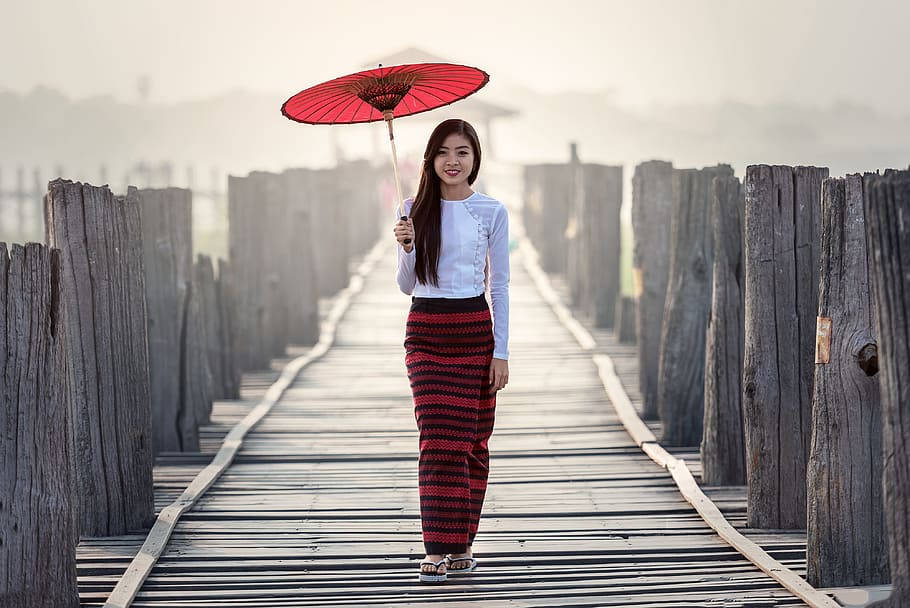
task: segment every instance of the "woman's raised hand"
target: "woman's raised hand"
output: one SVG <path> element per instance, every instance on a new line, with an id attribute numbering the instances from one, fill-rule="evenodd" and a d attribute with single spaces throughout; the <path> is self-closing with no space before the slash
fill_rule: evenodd
<path id="1" fill-rule="evenodd" d="M 397 240 L 408 254 L 409 254 L 414 246 L 414 231 L 412 219 L 410 217 L 405 220 L 398 220 L 393 227 L 393 232 Z M 404 244 L 406 240 L 410 240 L 408 244 Z"/>

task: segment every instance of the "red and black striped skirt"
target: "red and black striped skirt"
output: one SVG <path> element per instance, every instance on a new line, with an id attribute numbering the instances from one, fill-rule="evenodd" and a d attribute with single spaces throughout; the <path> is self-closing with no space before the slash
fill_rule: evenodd
<path id="1" fill-rule="evenodd" d="M 487 484 L 489 465 L 488 443 L 494 424 L 495 392 L 490 391 L 489 372 L 494 346 L 491 313 L 484 294 L 469 298 L 413 298 L 406 325 L 405 360 L 414 402 L 419 436 L 418 479 L 423 540 L 427 554 L 464 553 L 476 535 Z"/>

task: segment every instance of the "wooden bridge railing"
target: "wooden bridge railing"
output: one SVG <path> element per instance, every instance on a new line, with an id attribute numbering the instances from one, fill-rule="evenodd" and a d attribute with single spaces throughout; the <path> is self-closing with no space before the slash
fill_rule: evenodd
<path id="1" fill-rule="evenodd" d="M 637 296 L 639 361 L 644 419 L 659 411 L 664 444 L 701 447 L 704 484 L 746 484 L 749 527 L 807 529 L 808 583 L 821 586 L 866 585 L 893 581 L 892 606 L 910 601 L 907 516 L 910 506 L 910 454 L 910 428 L 898 422 L 910 406 L 910 348 L 908 341 L 910 277 L 910 171 L 830 179 L 826 168 L 752 165 L 741 185 L 729 166 L 682 170 L 660 160 L 638 164 L 633 179 L 634 272 Z M 599 262 L 564 264 L 564 216 L 570 238 L 585 232 L 570 221 L 592 198 L 603 203 L 603 188 L 581 185 L 568 212 L 562 192 L 568 177 L 580 164 L 573 152 L 570 163 L 526 166 L 524 220 L 528 237 L 537 242 L 543 268 L 551 272 L 567 272 L 567 285 L 594 284 L 613 271 Z"/>
<path id="2" fill-rule="evenodd" d="M 155 455 L 165 451 L 198 451 L 199 427 L 208 422 L 214 398 L 238 398 L 241 371 L 266 368 L 272 356 L 284 356 L 286 345 L 318 337 L 318 290 L 344 287 L 351 254 L 364 251 L 379 237 L 378 175 L 365 163 L 351 163 L 340 168 L 320 171 L 290 170 L 282 174 L 260 172 L 232 180 L 232 260 L 218 260 L 218 276 L 209 257 L 192 258 L 192 195 L 188 189 L 129 189 L 125 196 L 116 196 L 107 188 L 60 179 L 50 182 L 44 198 L 47 246 L 32 243 L 25 246 L 0 244 L 0 406 L 2 471 L 0 475 L 0 595 L 4 608 L 77 606 L 75 551 L 80 536 L 115 536 L 149 528 L 155 519 L 152 470 Z M 257 360 L 244 339 L 263 336 Z M 306 172 L 309 187 L 301 190 L 298 178 Z M 320 251 L 326 265 L 312 262 Z"/>

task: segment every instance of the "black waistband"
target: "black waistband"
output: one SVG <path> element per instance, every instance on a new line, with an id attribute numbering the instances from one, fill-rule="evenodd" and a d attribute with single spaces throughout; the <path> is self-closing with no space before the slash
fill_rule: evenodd
<path id="1" fill-rule="evenodd" d="M 461 312 L 480 311 L 489 308 L 484 293 L 478 295 L 466 298 L 423 297 L 412 296 L 412 310 L 419 306 L 426 307 L 439 312 Z"/>

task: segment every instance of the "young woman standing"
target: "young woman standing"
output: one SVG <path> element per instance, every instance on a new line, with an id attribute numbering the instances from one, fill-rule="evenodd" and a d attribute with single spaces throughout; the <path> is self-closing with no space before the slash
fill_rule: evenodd
<path id="1" fill-rule="evenodd" d="M 452 119 L 441 122 L 432 133 L 426 147 L 416 196 L 403 201 L 407 221 L 397 220 L 393 230 L 398 243 L 397 283 L 404 294 L 413 294 L 404 340 L 406 366 L 412 392 L 419 435 L 418 477 L 423 541 L 427 555 L 421 563 L 419 577 L 422 582 L 443 582 L 449 574 L 471 572 L 477 563 L 470 549 L 477 531 L 487 483 L 489 464 L 488 441 L 493 429 L 496 393 L 508 383 L 509 246 L 507 209 L 500 201 L 471 189 L 480 169 L 481 151 L 476 131 L 467 121 Z M 484 294 L 488 287 L 492 302 L 492 316 Z"/>

